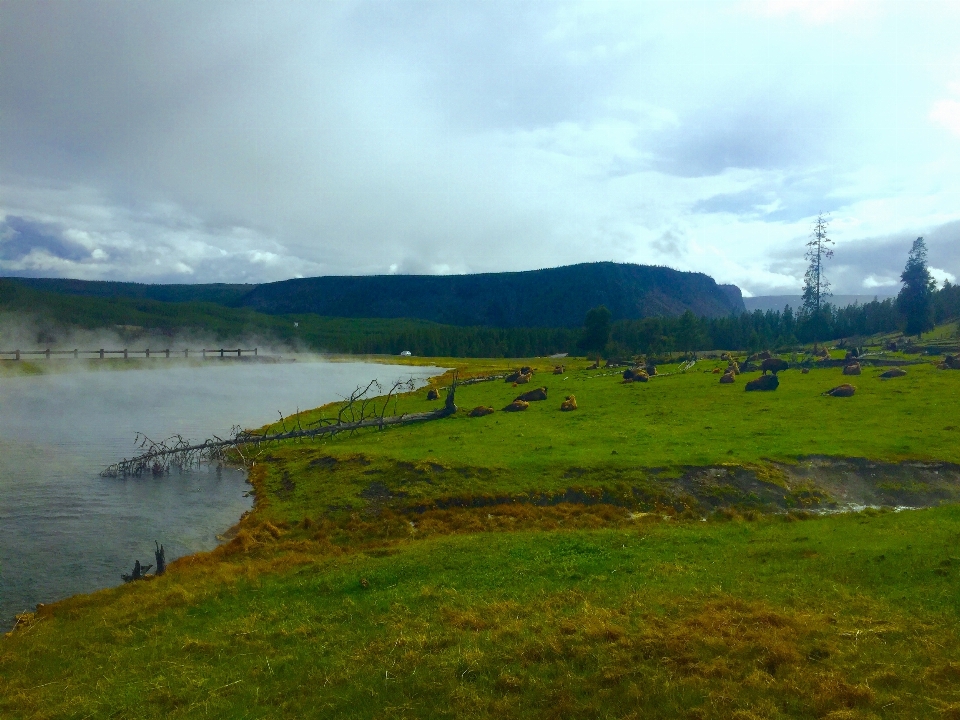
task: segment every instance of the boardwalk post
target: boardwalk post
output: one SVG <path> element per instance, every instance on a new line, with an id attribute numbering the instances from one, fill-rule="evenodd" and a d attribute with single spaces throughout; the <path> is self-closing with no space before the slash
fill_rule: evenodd
<path id="1" fill-rule="evenodd" d="M 45 351 L 45 355 L 47 360 L 49 360 L 51 356 L 51 351 L 48 347 Z"/>
<path id="2" fill-rule="evenodd" d="M 150 357 L 150 351 L 148 347 L 145 351 L 145 357 L 148 358 Z"/>
<path id="3" fill-rule="evenodd" d="M 78 357 L 78 349 L 75 349 L 73 352 L 74 358 L 77 359 Z"/>
<path id="4" fill-rule="evenodd" d="M 166 359 L 170 357 L 170 350 L 169 348 L 165 350 Z"/>
<path id="5" fill-rule="evenodd" d="M 125 348 L 123 351 L 123 353 L 124 359 L 128 359 L 128 350 Z"/>
<path id="6" fill-rule="evenodd" d="M 239 349 L 238 348 L 237 353 L 238 359 L 241 355 L 241 350 Z"/>
<path id="7" fill-rule="evenodd" d="M 224 350 L 222 347 L 220 350 L 220 357 L 223 358 L 224 356 Z"/>
<path id="8" fill-rule="evenodd" d="M 18 348 L 15 352 L 15 360 L 18 361 L 21 359 L 20 356 L 20 351 Z"/>
<path id="9" fill-rule="evenodd" d="M 184 357 L 187 358 L 189 350 L 188 349 L 184 349 Z"/>
<path id="10" fill-rule="evenodd" d="M 258 348 L 255 347 L 254 350 L 254 352 L 255 358 L 258 354 Z"/>
<path id="11" fill-rule="evenodd" d="M 204 348 L 202 351 L 203 358 L 205 359 L 207 350 Z"/>
<path id="12" fill-rule="evenodd" d="M 105 352 L 104 349 L 101 348 L 99 351 L 99 359 L 104 359 Z"/>

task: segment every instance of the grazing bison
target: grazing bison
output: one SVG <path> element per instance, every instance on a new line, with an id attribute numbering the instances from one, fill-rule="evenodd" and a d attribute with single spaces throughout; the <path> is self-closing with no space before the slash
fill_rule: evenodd
<path id="1" fill-rule="evenodd" d="M 468 417 L 480 417 L 488 415 L 494 413 L 494 408 L 487 406 L 477 406 L 468 413 Z"/>
<path id="2" fill-rule="evenodd" d="M 861 368 L 860 364 L 855 362 L 847 365 L 842 369 L 842 374 L 846 376 L 853 376 L 861 374 Z"/>
<path id="3" fill-rule="evenodd" d="M 854 395 L 856 391 L 856 387 L 849 384 L 843 384 L 823 393 L 823 395 L 834 397 L 850 397 Z"/>
<path id="4" fill-rule="evenodd" d="M 437 400 L 439 399 L 439 393 L 434 389 L 428 390 L 426 398 L 428 401 Z"/>
<path id="5" fill-rule="evenodd" d="M 577 406 L 576 399 L 574 395 L 568 395 L 565 399 L 561 404 L 560 409 L 562 411 L 569 411 L 576 410 Z"/>
<path id="6" fill-rule="evenodd" d="M 511 403 L 503 408 L 503 411 L 508 412 L 515 412 L 524 411 L 528 409 L 530 403 L 520 400 L 516 400 Z"/>
<path id="7" fill-rule="evenodd" d="M 735 376 L 733 372 L 727 372 L 721 377 L 719 382 L 723 384 L 729 384 L 735 382 Z"/>
<path id="8" fill-rule="evenodd" d="M 900 367 L 894 367 L 878 376 L 883 379 L 888 379 L 900 377 L 904 376 L 908 373 Z"/>
<path id="9" fill-rule="evenodd" d="M 745 387 L 746 391 L 775 391 L 779 385 L 779 381 L 776 374 L 772 374 L 770 375 L 762 375 L 748 382 Z"/>
<path id="10" fill-rule="evenodd" d="M 522 394 L 515 399 L 518 400 L 527 402 L 536 401 L 542 401 L 547 399 L 547 387 L 541 387 Z"/>
<path id="11" fill-rule="evenodd" d="M 761 365 L 762 374 L 766 375 L 768 371 L 772 372 L 775 376 L 778 372 L 787 370 L 789 368 L 789 364 L 781 359 L 777 358 L 765 358 Z"/>

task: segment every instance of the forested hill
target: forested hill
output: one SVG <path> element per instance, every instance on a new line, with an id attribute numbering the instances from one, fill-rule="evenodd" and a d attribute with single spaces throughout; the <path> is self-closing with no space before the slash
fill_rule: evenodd
<path id="1" fill-rule="evenodd" d="M 309 313 L 331 317 L 358 318 L 410 318 L 457 326 L 520 327 L 579 327 L 588 309 L 604 303 L 617 321 L 657 316 L 677 316 L 690 309 L 697 317 L 724 317 L 745 311 L 739 287 L 718 284 L 707 275 L 662 267 L 604 262 L 522 272 L 435 276 L 411 275 L 364 276 L 333 276 L 288 280 L 260 285 L 198 284 L 151 285 L 147 284 L 56 279 L 9 278 L 35 289 L 63 294 L 180 302 L 210 302 L 235 308 L 244 307 L 272 315 Z"/>
<path id="2" fill-rule="evenodd" d="M 604 262 L 522 272 L 435 276 L 400 275 L 343 277 L 335 276 L 288 280 L 259 286 L 243 297 L 243 305 L 270 314 L 309 313 L 339 317 L 416 318 L 449 325 L 502 327 L 579 327 L 588 309 L 603 304 L 611 311 L 614 320 L 679 315 L 689 309 L 697 316 L 717 317 L 745 311 L 738 287 L 720 286 L 707 275 L 660 267 Z"/>
<path id="3" fill-rule="evenodd" d="M 225 284 L 221 283 L 201 284 L 150 284 L 130 282 L 100 281 L 54 278 L 31 278 L 11 277 L 3 279 L 45 292 L 101 298 L 121 298 L 167 302 L 207 302 L 230 307 L 241 307 L 243 297 L 258 286 L 251 284 Z"/>

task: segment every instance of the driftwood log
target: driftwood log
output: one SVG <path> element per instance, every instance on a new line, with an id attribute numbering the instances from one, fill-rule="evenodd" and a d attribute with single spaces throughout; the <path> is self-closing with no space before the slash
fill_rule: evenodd
<path id="1" fill-rule="evenodd" d="M 297 421 L 297 429 L 282 432 L 273 434 L 255 434 L 236 427 L 230 439 L 213 438 L 197 444 L 191 444 L 179 435 L 167 441 L 155 442 L 143 436 L 140 446 L 147 450 L 134 458 L 122 460 L 104 469 L 100 474 L 105 477 L 134 476 L 150 473 L 156 475 L 165 474 L 172 467 L 184 468 L 205 461 L 224 462 L 230 449 L 240 451 L 245 446 L 291 439 L 318 437 L 373 428 L 380 429 L 395 425 L 403 425 L 440 419 L 456 413 L 455 392 L 458 382 L 455 374 L 443 407 L 433 411 L 386 416 L 388 406 L 398 390 L 409 387 L 409 383 L 397 383 L 391 388 L 378 412 L 375 398 L 368 395 L 373 388 L 381 389 L 375 380 L 363 388 L 358 387 L 339 410 L 336 421 L 320 421 L 320 427 L 303 429 Z"/>

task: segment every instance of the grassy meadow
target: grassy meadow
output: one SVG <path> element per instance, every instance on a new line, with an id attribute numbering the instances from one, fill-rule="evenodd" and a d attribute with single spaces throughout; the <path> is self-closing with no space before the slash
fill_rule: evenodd
<path id="1" fill-rule="evenodd" d="M 960 462 L 960 372 L 938 370 L 930 363 L 908 365 L 906 377 L 882 381 L 878 367 L 851 379 L 835 367 L 785 371 L 776 393 L 745 393 L 749 372 L 724 386 L 712 371 L 726 362 L 703 360 L 684 373 L 669 365 L 647 383 L 623 383 L 618 369 L 587 370 L 587 361 L 571 359 L 560 376 L 544 358 L 521 361 L 435 359 L 464 378 L 498 373 L 526 364 L 539 368 L 530 384 L 516 387 L 499 379 L 457 387 L 457 415 L 427 423 L 263 447 L 250 468 L 257 504 L 216 551 L 173 562 L 165 576 L 43 606 L 0 642 L 0 716 L 17 718 L 172 717 L 277 718 L 281 717 L 888 718 L 960 718 L 960 505 L 951 504 Z M 923 498 L 927 509 L 816 514 L 809 510 L 845 507 L 845 480 L 872 490 Z M 434 380 L 441 400 L 428 402 L 425 389 L 392 400 L 388 413 L 421 411 L 441 406 L 450 374 Z M 517 414 L 500 411 L 519 393 L 546 385 L 548 398 Z M 831 485 L 806 468 L 851 460 Z M 331 405 L 284 421 L 305 426 L 338 411 Z M 847 380 L 859 388 L 852 399 L 820 394 Z M 925 462 L 941 463 L 915 477 L 903 469 Z M 497 408 L 491 416 L 469 417 L 466 411 L 480 405 Z M 578 410 L 561 413 L 560 401 L 573 394 Z"/>

